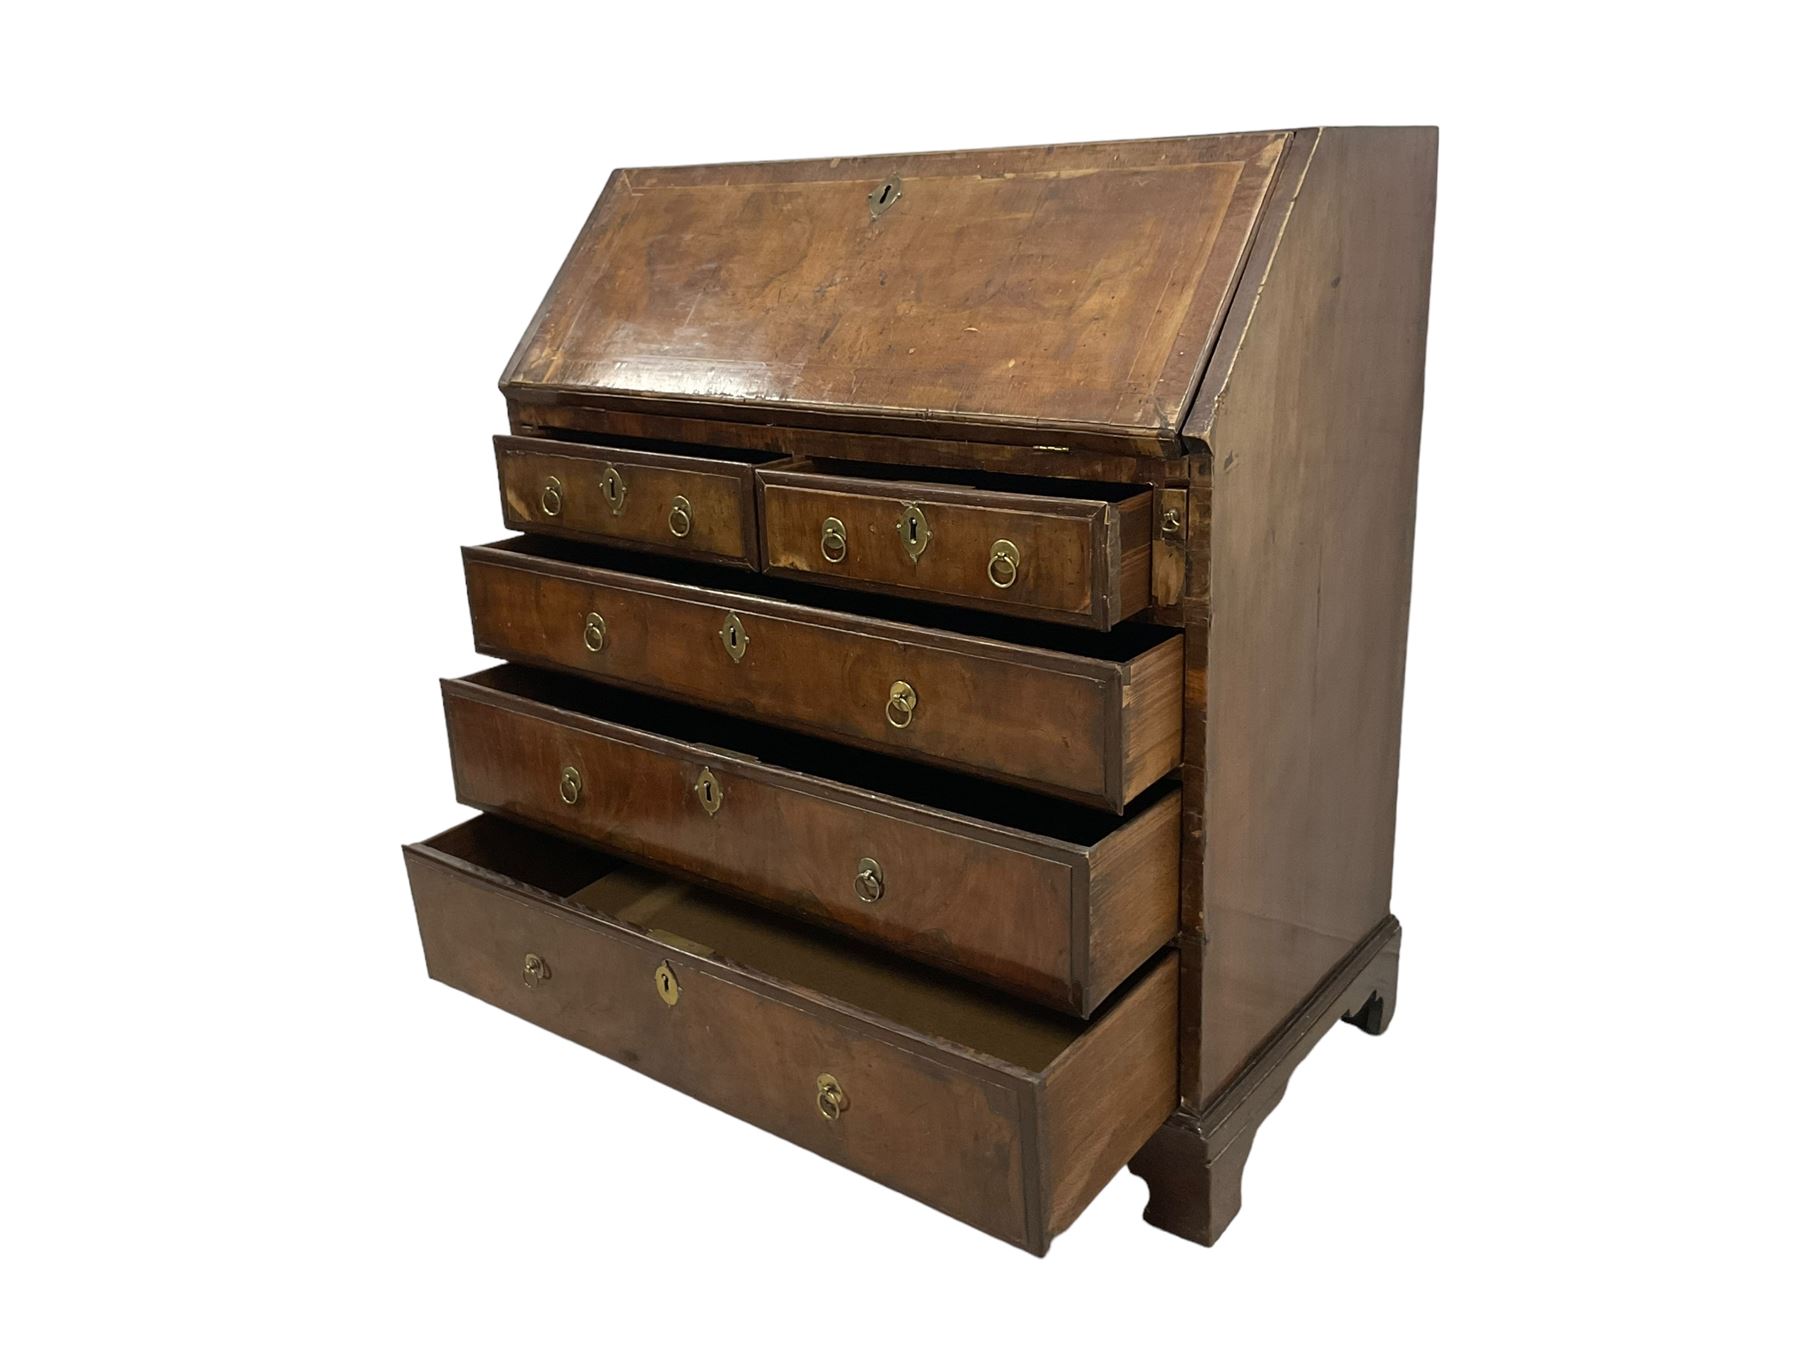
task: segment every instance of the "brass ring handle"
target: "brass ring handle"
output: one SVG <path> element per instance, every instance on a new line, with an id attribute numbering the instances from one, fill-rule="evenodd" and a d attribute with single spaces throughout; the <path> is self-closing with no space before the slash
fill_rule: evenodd
<path id="1" fill-rule="evenodd" d="M 987 569 L 989 581 L 998 589 L 1008 589 L 1015 583 L 1019 576 L 1020 554 L 1016 545 L 1004 538 L 994 542 Z"/>
<path id="2" fill-rule="evenodd" d="M 832 1074 L 820 1074 L 816 1081 L 816 1101 L 819 1112 L 827 1121 L 837 1121 L 848 1109 L 850 1104 L 847 1095 Z"/>
<path id="3" fill-rule="evenodd" d="M 540 506 L 544 515 L 554 517 L 561 514 L 563 507 L 563 486 L 559 478 L 550 475 L 546 480 L 540 496 Z"/>
<path id="4" fill-rule="evenodd" d="M 603 616 L 596 612 L 588 612 L 584 618 L 583 637 L 584 645 L 589 652 L 598 653 L 603 649 L 606 638 L 606 625 Z"/>
<path id="5" fill-rule="evenodd" d="M 896 681 L 890 688 L 886 711 L 886 718 L 890 725 L 897 729 L 904 729 L 910 725 L 917 703 L 917 694 L 911 685 L 904 681 Z"/>
<path id="6" fill-rule="evenodd" d="M 820 545 L 821 554 L 827 562 L 835 564 L 843 562 L 847 556 L 847 535 L 842 521 L 835 517 L 827 517 L 822 526 Z"/>
<path id="7" fill-rule="evenodd" d="M 854 892 L 859 900 L 868 904 L 874 904 L 882 898 L 885 890 L 883 871 L 878 861 L 872 858 L 866 857 L 859 859 L 858 870 L 853 883 Z"/>
<path id="8" fill-rule="evenodd" d="M 685 496 L 678 495 L 674 498 L 668 517 L 668 527 L 671 534 L 678 538 L 685 538 L 690 532 L 692 525 L 692 516 L 690 503 Z"/>
<path id="9" fill-rule="evenodd" d="M 524 958 L 522 977 L 527 985 L 537 986 L 547 982 L 551 977 L 551 970 L 542 957 L 535 953 L 527 953 Z"/>
<path id="10" fill-rule="evenodd" d="M 601 488 L 614 516 L 621 514 L 625 503 L 627 489 L 625 481 L 616 466 L 608 465 L 601 479 Z"/>
<path id="11" fill-rule="evenodd" d="M 573 806 L 579 801 L 582 791 L 582 776 L 575 766 L 567 766 L 563 769 L 559 785 L 559 795 L 565 804 Z"/>

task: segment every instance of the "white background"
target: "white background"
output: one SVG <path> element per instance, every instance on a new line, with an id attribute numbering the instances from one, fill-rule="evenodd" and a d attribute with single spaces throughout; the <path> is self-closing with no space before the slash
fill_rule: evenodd
<path id="1" fill-rule="evenodd" d="M 4 1043 L 0 1329 L 7 1344 L 786 1344 L 1130 1344 L 1793 1343 L 1795 802 L 1792 82 L 1772 8 L 1631 6 L 1109 5 L 1099 6 L 420 6 L 35 6 L 12 11 L 0 49 L 5 419 Z M 435 678 L 474 670 L 456 546 L 500 535 L 488 436 L 504 425 L 496 376 L 612 167 L 1130 137 L 1321 123 L 1440 123 L 1441 181 L 1394 904 L 1407 928 L 1397 1021 L 1385 1039 L 1329 1035 L 1259 1137 L 1238 1222 L 1210 1253 L 1142 1225 L 1143 1184 L 1122 1175 L 1040 1262 L 425 979 L 398 848 L 462 817 L 452 800 Z"/>

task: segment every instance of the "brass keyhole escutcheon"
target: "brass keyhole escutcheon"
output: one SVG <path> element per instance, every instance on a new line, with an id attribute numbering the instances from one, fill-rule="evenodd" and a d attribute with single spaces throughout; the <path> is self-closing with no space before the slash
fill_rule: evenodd
<path id="1" fill-rule="evenodd" d="M 555 517 L 561 514 L 563 507 L 563 486 L 559 478 L 550 475 L 546 480 L 540 496 L 540 506 L 544 516 Z"/>
<path id="2" fill-rule="evenodd" d="M 627 489 L 625 481 L 617 467 L 608 465 L 601 478 L 601 490 L 615 516 L 621 514 L 625 503 Z"/>
<path id="3" fill-rule="evenodd" d="M 873 858 L 866 857 L 859 859 L 857 872 L 853 883 L 855 893 L 858 899 L 865 903 L 872 904 L 880 900 L 884 893 L 884 874 L 879 862 Z"/>
<path id="4" fill-rule="evenodd" d="M 719 631 L 719 636 L 730 658 L 734 664 L 741 662 L 746 652 L 750 638 L 740 619 L 734 612 L 729 612 L 724 624 Z"/>
<path id="5" fill-rule="evenodd" d="M 678 495 L 674 498 L 668 517 L 668 527 L 671 534 L 678 538 L 684 538 L 689 534 L 692 527 L 692 518 L 691 505 L 685 496 Z"/>
<path id="6" fill-rule="evenodd" d="M 656 967 L 653 978 L 659 996 L 665 1004 L 672 1007 L 676 1005 L 680 996 L 680 986 L 673 970 L 666 961 Z"/>
<path id="7" fill-rule="evenodd" d="M 896 525 L 904 550 L 911 561 L 916 563 L 929 545 L 932 535 L 931 528 L 923 512 L 917 504 L 907 504 Z"/>
<path id="8" fill-rule="evenodd" d="M 702 807 L 709 816 L 716 814 L 722 806 L 723 794 L 722 786 L 709 768 L 704 768 L 694 784 L 694 791 Z"/>
<path id="9" fill-rule="evenodd" d="M 565 804 L 572 806 L 579 801 L 582 791 L 582 776 L 575 766 L 566 766 L 562 772 L 559 784 L 559 795 Z"/>
<path id="10" fill-rule="evenodd" d="M 584 618 L 583 641 L 587 650 L 593 653 L 599 653 L 605 645 L 606 625 L 603 616 L 596 612 L 588 612 Z"/>
<path id="11" fill-rule="evenodd" d="M 997 589 L 1008 589 L 1015 583 L 1019 574 L 1020 554 L 1017 546 L 1008 540 L 1001 539 L 994 542 L 987 569 L 988 578 Z"/>
<path id="12" fill-rule="evenodd" d="M 524 958 L 522 977 L 526 984 L 534 987 L 548 981 L 551 977 L 551 970 L 542 957 L 535 953 L 527 953 Z"/>
<path id="13" fill-rule="evenodd" d="M 918 701 L 916 692 L 910 684 L 902 680 L 891 684 L 886 710 L 886 718 L 890 725 L 897 729 L 904 729 L 911 724 Z"/>
<path id="14" fill-rule="evenodd" d="M 850 1104 L 847 1095 L 833 1075 L 827 1073 L 819 1075 L 816 1081 L 817 1105 L 821 1115 L 829 1121 L 837 1121 L 848 1109 Z"/>
<path id="15" fill-rule="evenodd" d="M 835 564 L 843 562 L 847 556 L 847 535 L 842 521 L 835 517 L 827 517 L 822 526 L 820 544 L 821 553 L 827 562 Z"/>
<path id="16" fill-rule="evenodd" d="M 867 198 L 872 219 L 878 218 L 894 205 L 902 196 L 902 186 L 898 177 L 892 177 L 878 185 L 870 191 Z"/>

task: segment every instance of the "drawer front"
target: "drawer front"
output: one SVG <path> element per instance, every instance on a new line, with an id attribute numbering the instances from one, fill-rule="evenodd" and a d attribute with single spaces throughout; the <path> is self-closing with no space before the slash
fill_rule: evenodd
<path id="1" fill-rule="evenodd" d="M 726 751 L 571 712 L 494 687 L 492 678 L 531 673 L 510 668 L 444 684 L 445 708 L 458 801 L 601 843 L 611 850 L 698 878 L 1054 1007 L 1085 1015 L 1174 933 L 1177 908 L 1178 798 L 1172 794 L 1092 845 L 1071 843 L 917 805 Z M 1123 868 L 1133 868 L 1131 890 L 1106 884 Z"/>
<path id="2" fill-rule="evenodd" d="M 1175 963 L 1165 954 L 1087 1028 L 886 965 L 824 935 L 766 930 L 767 918 L 693 931 L 691 911 L 708 903 L 698 891 L 654 912 L 646 929 L 630 916 L 682 886 L 625 866 L 578 890 L 565 844 L 483 816 L 405 853 L 430 976 L 609 1057 L 997 1236 L 1040 1253 L 1160 1124 L 1174 1105 Z M 568 871 L 548 893 L 514 878 L 506 855 L 533 871 Z M 874 1001 L 865 1008 L 855 991 L 865 985 Z"/>
<path id="3" fill-rule="evenodd" d="M 498 892 L 491 886 L 415 859 L 409 862 L 428 972 L 437 979 L 580 1044 L 1010 1241 L 1025 1241 L 1022 1122 L 1027 1102 L 1019 1084 L 972 1062 L 959 1067 L 907 1052 L 719 968 L 716 962 L 626 932 L 608 931 L 554 907 Z M 850 1105 L 834 1122 L 819 1110 L 817 1081 L 828 1073 L 842 1085 Z M 657 971 L 666 963 L 675 979 L 678 1002 L 670 1006 L 659 991 Z M 526 958 L 535 955 L 550 977 L 539 982 L 525 977 Z"/>
<path id="4" fill-rule="evenodd" d="M 752 567 L 757 563 L 752 464 L 724 460 L 497 435 L 495 446 L 505 522 L 509 528 Z"/>
<path id="5" fill-rule="evenodd" d="M 574 564 L 530 559 L 502 547 L 466 550 L 465 567 L 476 645 L 483 654 L 579 672 L 595 678 L 1067 797 L 1119 811 L 1138 792 L 1175 767 L 1179 757 L 1180 637 L 1172 636 L 1130 661 L 1078 657 L 749 596 L 727 594 Z"/>
<path id="6" fill-rule="evenodd" d="M 921 598 L 1041 620 L 1107 628 L 1150 604 L 1150 521 L 1153 492 L 1147 487 L 1119 501 L 1072 500 L 983 489 L 765 468 L 757 473 L 765 569 L 848 587 Z"/>

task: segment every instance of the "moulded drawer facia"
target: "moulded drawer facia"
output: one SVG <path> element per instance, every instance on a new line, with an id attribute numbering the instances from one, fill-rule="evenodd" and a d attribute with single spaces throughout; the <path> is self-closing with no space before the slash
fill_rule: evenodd
<path id="1" fill-rule="evenodd" d="M 656 875 L 485 815 L 405 851 L 428 970 L 434 978 L 595 1050 L 1003 1239 L 1040 1254 L 1174 1109 L 1176 969 L 1173 955 L 1159 957 L 1090 1024 L 1032 1009 L 711 896 L 699 887 Z M 1108 1103 L 1104 1113 L 1085 1108 L 1096 1094 Z"/>
<path id="2" fill-rule="evenodd" d="M 568 671 L 857 745 L 1120 811 L 1135 796 L 1179 765 L 1183 641 L 1179 634 L 1148 628 L 1100 634 L 1069 633 L 1097 650 L 1085 655 L 818 607 L 760 593 L 612 569 L 553 555 L 549 541 L 518 540 L 463 551 L 476 648 L 485 655 Z"/>
<path id="3" fill-rule="evenodd" d="M 754 460 L 666 453 L 512 436 L 495 436 L 494 442 L 505 524 L 508 528 L 755 568 L 759 561 L 754 496 Z"/>
<path id="4" fill-rule="evenodd" d="M 1149 604 L 1152 488 L 1083 484 L 1065 496 L 951 482 L 923 482 L 864 473 L 827 473 L 805 465 L 757 470 L 765 570 L 834 585 L 932 600 L 1028 618 L 1104 629 L 1145 609 Z"/>
<path id="5" fill-rule="evenodd" d="M 979 793 L 932 791 L 936 775 L 863 758 L 793 736 L 519 667 L 503 667 L 443 685 L 457 798 L 466 804 L 595 841 L 611 850 L 695 877 L 1054 1007 L 1086 1016 L 1175 933 L 1178 902 L 1179 789 L 1151 793 L 1127 820 L 988 787 Z M 897 782 L 932 800 L 920 803 L 868 785 Z M 776 737 L 790 743 L 785 763 L 771 762 Z M 823 777 L 829 771 L 862 776 L 862 784 Z"/>

